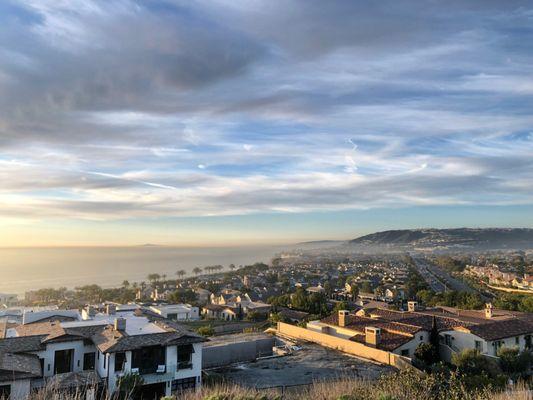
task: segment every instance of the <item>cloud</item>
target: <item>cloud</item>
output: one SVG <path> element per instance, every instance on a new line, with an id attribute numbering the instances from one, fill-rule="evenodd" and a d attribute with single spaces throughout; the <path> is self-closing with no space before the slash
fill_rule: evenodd
<path id="1" fill-rule="evenodd" d="M 9 0 L 0 4 L 0 214 L 5 217 L 34 218 L 65 217 L 91 219 L 240 214 L 440 204 L 531 204 L 533 200 L 532 91 L 531 52 L 531 5 L 526 1 L 424 2 L 387 2 L 373 3 L 334 1 L 227 1 L 200 2 L 116 0 L 104 3 L 96 1 Z"/>

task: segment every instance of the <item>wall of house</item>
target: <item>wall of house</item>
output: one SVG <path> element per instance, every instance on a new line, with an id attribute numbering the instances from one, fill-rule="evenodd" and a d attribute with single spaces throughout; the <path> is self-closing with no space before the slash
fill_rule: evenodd
<path id="1" fill-rule="evenodd" d="M 361 343 L 350 341 L 344 338 L 338 337 L 288 324 L 279 322 L 277 330 L 278 334 L 289 337 L 309 341 L 350 354 L 375 361 L 384 364 L 395 366 L 399 368 L 405 368 L 410 366 L 410 359 L 396 354 L 367 346 Z"/>
<path id="2" fill-rule="evenodd" d="M 53 343 L 46 344 L 46 350 L 34 353 L 40 358 L 44 358 L 44 369 L 43 374 L 46 378 L 54 375 L 54 362 L 55 352 L 61 350 L 74 349 L 73 366 L 73 372 L 79 372 L 83 370 L 83 358 L 85 352 L 95 352 L 95 346 L 85 346 L 83 340 L 75 341 Z"/>
<path id="3" fill-rule="evenodd" d="M 493 341 L 487 341 L 471 333 L 460 331 L 452 330 L 440 332 L 440 336 L 451 335 L 451 352 L 458 352 L 467 349 L 475 349 L 475 341 L 481 341 L 481 353 L 491 356 L 497 356 L 497 351 Z M 525 342 L 524 335 L 517 336 L 501 339 L 502 347 L 519 348 L 522 352 L 525 348 Z M 518 345 L 517 342 L 517 337 L 518 339 Z"/>
<path id="4" fill-rule="evenodd" d="M 393 353 L 401 355 L 404 350 L 408 350 L 408 357 L 411 358 L 413 357 L 416 349 L 420 344 L 429 342 L 429 333 L 425 331 L 422 331 L 414 334 L 414 338 L 410 341 L 395 349 Z"/>
<path id="5" fill-rule="evenodd" d="M 174 365 L 174 370 L 175 372 L 173 380 L 195 377 L 196 381 L 197 388 L 201 387 L 202 356 L 203 354 L 203 343 L 194 343 L 193 346 L 194 352 L 192 355 L 192 369 L 186 369 L 176 370 L 177 358 L 177 346 L 169 346 L 167 349 L 167 366 L 170 364 L 169 359 Z M 170 386 L 167 385 L 167 395 L 170 395 Z M 168 357 L 174 357 L 171 359 Z"/>
<path id="6" fill-rule="evenodd" d="M 21 399 L 25 399 L 30 394 L 31 386 L 31 379 L 23 379 L 21 380 L 17 380 L 10 383 L 11 388 L 11 392 L 10 399 L 16 400 Z M 2 385 L 6 385 L 3 382 Z"/>
<path id="7" fill-rule="evenodd" d="M 108 363 L 107 361 L 104 368 L 104 364 L 104 358 L 105 360 L 107 356 L 108 358 L 108 354 L 102 353 L 98 350 L 97 353 L 95 363 L 95 368 L 97 372 L 100 377 L 105 378 L 107 377 Z"/>
<path id="8" fill-rule="evenodd" d="M 115 353 L 108 353 L 107 358 L 106 369 L 109 371 L 108 376 L 108 390 L 113 393 L 116 389 L 118 384 L 118 380 L 120 376 L 123 372 L 115 372 Z M 124 371 L 131 371 L 131 352 L 130 352 L 126 352 L 126 360 L 127 358 L 126 365 Z M 128 361 L 128 353 L 129 353 L 129 364 Z"/>

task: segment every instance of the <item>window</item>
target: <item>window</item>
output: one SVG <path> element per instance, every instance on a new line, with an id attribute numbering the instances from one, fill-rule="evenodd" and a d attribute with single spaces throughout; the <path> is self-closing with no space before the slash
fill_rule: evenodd
<path id="1" fill-rule="evenodd" d="M 83 365 L 83 369 L 84 371 L 93 370 L 95 369 L 95 353 L 93 352 L 91 353 L 85 353 L 84 356 Z"/>
<path id="2" fill-rule="evenodd" d="M 105 354 L 103 354 L 103 368 L 106 369 L 106 367 L 107 355 Z"/>
<path id="3" fill-rule="evenodd" d="M 126 361 L 126 355 L 124 352 L 120 352 L 115 354 L 115 372 L 123 371 L 124 369 L 124 365 Z"/>
<path id="4" fill-rule="evenodd" d="M 73 361 L 74 349 L 69 349 L 65 350 L 61 350 L 55 351 L 54 360 L 54 374 L 58 374 L 72 372 L 73 366 Z"/>
<path id="5" fill-rule="evenodd" d="M 179 379 L 172 381 L 172 393 L 178 393 L 187 390 L 194 389 L 196 386 L 196 377 L 193 377 L 189 378 Z"/>
<path id="6" fill-rule="evenodd" d="M 502 347 L 503 343 L 503 341 L 494 341 L 493 343 L 494 351 L 494 355 L 496 355 L 498 354 L 498 350 Z"/>
<path id="7" fill-rule="evenodd" d="M 445 343 L 447 346 L 451 346 L 451 335 L 447 334 L 445 334 Z"/>
<path id="8" fill-rule="evenodd" d="M 40 358 L 39 360 L 42 374 L 44 376 L 45 369 L 44 364 L 44 360 L 45 362 L 44 358 Z M 1 395 L 0 397 L 1 399 Z"/>
<path id="9" fill-rule="evenodd" d="M 160 365 L 166 365 L 166 348 L 162 346 L 151 346 L 145 347 L 132 351 L 131 368 L 138 368 L 141 375 L 142 374 L 149 374 L 156 373 Z"/>
<path id="10" fill-rule="evenodd" d="M 482 341 L 477 341 L 476 339 L 475 344 L 475 349 L 480 352 L 484 351 L 483 350 L 483 345 Z"/>
<path id="11" fill-rule="evenodd" d="M 525 336 L 524 337 L 525 342 L 525 346 L 527 349 L 531 348 L 532 343 L 531 336 L 532 335 L 527 335 Z"/>
<path id="12" fill-rule="evenodd" d="M 419 339 L 421 340 L 419 341 L 423 341 L 423 335 L 420 335 Z"/>
<path id="13" fill-rule="evenodd" d="M 0 388 L 0 398 L 3 399 L 8 399 L 11 393 L 11 385 L 1 385 Z"/>
<path id="14" fill-rule="evenodd" d="M 518 347 L 520 344 L 520 337 L 516 337 L 515 339 L 515 343 Z"/>
<path id="15" fill-rule="evenodd" d="M 409 349 L 403 349 L 405 350 L 401 350 L 401 356 L 409 357 Z"/>
<path id="16" fill-rule="evenodd" d="M 194 349 L 192 344 L 185 345 L 181 345 L 177 346 L 177 369 L 188 369 L 192 368 L 192 354 L 194 353 Z"/>

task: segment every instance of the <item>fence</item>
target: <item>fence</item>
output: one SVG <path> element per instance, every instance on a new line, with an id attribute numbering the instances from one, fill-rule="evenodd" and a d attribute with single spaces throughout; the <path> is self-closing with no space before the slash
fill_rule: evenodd
<path id="1" fill-rule="evenodd" d="M 349 354 L 374 361 L 379 363 L 393 366 L 400 369 L 412 368 L 410 359 L 393 353 L 367 346 L 361 343 L 354 342 L 346 339 L 314 331 L 285 323 L 279 322 L 277 329 L 279 334 L 293 338 L 313 342 L 321 345 L 330 348 Z"/>

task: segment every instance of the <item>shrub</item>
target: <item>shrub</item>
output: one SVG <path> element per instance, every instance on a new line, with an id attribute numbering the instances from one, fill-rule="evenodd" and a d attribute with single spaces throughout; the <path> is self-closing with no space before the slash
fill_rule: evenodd
<path id="1" fill-rule="evenodd" d="M 208 326 L 202 326 L 197 329 L 197 332 L 201 335 L 206 337 L 211 336 L 213 336 L 215 333 L 214 328 L 210 325 L 206 325 Z"/>

